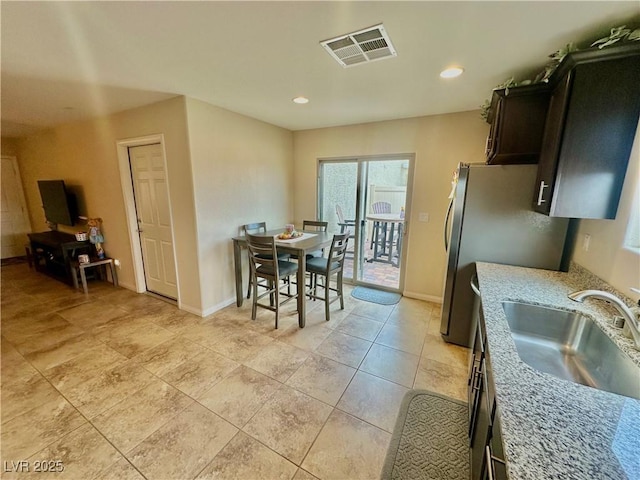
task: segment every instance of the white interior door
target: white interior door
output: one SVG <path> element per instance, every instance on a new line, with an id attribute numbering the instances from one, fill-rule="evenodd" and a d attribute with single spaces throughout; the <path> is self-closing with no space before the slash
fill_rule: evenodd
<path id="1" fill-rule="evenodd" d="M 138 223 L 138 230 L 142 252 L 147 290 L 173 299 L 177 299 L 177 279 L 171 220 L 169 206 L 169 199 L 163 152 L 160 144 L 129 147 L 129 156 Z"/>
<path id="2" fill-rule="evenodd" d="M 1 214 L 1 259 L 25 255 L 24 247 L 28 240 L 26 235 L 30 230 L 30 224 L 16 158 L 2 156 L 1 161 Z"/>

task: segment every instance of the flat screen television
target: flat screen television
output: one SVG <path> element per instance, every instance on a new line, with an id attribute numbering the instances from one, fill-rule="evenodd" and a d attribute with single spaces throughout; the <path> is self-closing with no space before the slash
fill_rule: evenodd
<path id="1" fill-rule="evenodd" d="M 38 180 L 38 185 L 47 222 L 72 226 L 75 222 L 77 215 L 75 197 L 68 193 L 63 180 Z"/>

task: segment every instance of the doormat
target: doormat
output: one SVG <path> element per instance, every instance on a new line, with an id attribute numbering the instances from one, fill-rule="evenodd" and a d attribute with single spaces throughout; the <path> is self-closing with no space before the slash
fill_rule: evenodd
<path id="1" fill-rule="evenodd" d="M 352 291 L 351 296 L 364 301 L 385 305 L 393 305 L 399 302 L 401 295 L 397 293 L 388 292 L 371 288 L 361 286 L 357 286 Z"/>
<path id="2" fill-rule="evenodd" d="M 405 395 L 402 402 L 385 460 L 381 476 L 381 480 L 426 480 L 430 479 L 449 480 L 465 480 L 469 479 L 468 430 L 467 405 L 463 402 L 425 390 L 410 390 Z"/>

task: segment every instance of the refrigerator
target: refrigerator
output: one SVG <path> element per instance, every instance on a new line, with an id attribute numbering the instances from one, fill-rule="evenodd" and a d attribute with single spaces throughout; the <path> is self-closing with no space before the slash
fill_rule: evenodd
<path id="1" fill-rule="evenodd" d="M 536 179 L 537 165 L 493 165 L 460 163 L 454 178 L 453 187 L 444 227 L 444 241 L 447 252 L 447 266 L 444 289 L 440 332 L 445 341 L 469 347 L 474 328 L 473 319 L 474 295 L 470 284 L 475 274 L 475 262 L 479 261 L 560 271 L 565 262 L 565 245 L 568 235 L 569 219 L 549 217 L 535 212 L 531 208 Z"/>

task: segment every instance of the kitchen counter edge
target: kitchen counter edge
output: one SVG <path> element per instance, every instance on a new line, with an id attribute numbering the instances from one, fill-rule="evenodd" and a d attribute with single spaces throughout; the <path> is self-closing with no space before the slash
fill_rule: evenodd
<path id="1" fill-rule="evenodd" d="M 629 340 L 609 323 L 615 312 L 606 302 L 592 299 L 577 304 L 566 297 L 575 290 L 594 288 L 619 293 L 578 265 L 573 263 L 568 273 L 478 262 L 477 269 L 493 373 L 507 466 L 510 480 L 557 478 L 582 480 L 640 478 L 640 401 L 566 381 L 533 369 L 520 359 L 510 333 L 502 303 L 506 301 L 518 301 L 580 312 L 591 317 L 610 338 L 640 367 L 640 354 Z"/>

